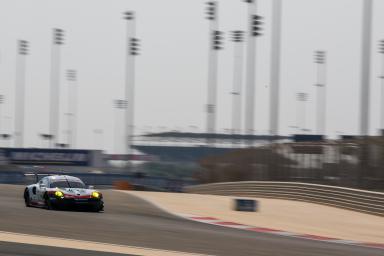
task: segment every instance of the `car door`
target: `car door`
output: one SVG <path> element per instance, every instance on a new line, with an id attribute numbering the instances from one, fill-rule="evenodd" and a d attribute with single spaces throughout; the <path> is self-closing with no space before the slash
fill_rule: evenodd
<path id="1" fill-rule="evenodd" d="M 48 179 L 49 178 L 45 177 L 39 181 L 37 188 L 37 200 L 43 202 L 44 202 L 44 195 L 46 191 L 46 189 L 48 185 Z"/>
<path id="2" fill-rule="evenodd" d="M 38 200 L 38 192 L 37 190 L 39 189 L 37 189 L 39 185 L 38 184 L 38 183 L 35 184 L 30 187 L 29 193 L 30 199 L 33 202 L 37 202 Z"/>

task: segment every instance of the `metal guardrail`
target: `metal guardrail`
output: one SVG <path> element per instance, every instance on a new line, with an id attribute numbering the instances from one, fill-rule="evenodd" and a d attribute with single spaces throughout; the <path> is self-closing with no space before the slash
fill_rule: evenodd
<path id="1" fill-rule="evenodd" d="M 286 182 L 273 182 L 251 181 L 242 182 L 214 183 L 186 187 L 185 192 L 191 193 L 221 195 L 233 196 L 256 197 L 282 199 L 301 201 L 326 205 L 341 208 L 367 213 L 384 217 L 384 193 L 375 192 L 339 187 L 304 183 Z"/>

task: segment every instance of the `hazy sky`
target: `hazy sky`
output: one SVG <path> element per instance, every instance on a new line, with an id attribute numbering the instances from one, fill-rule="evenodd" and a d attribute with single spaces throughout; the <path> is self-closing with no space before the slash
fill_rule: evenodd
<path id="1" fill-rule="evenodd" d="M 16 45 L 16 39 L 25 39 L 31 42 L 30 54 L 27 58 L 26 125 L 26 146 L 42 146 L 38 133 L 48 133 L 48 106 L 51 39 L 52 28 L 57 27 L 65 30 L 65 43 L 62 53 L 61 114 L 61 136 L 64 141 L 64 114 L 67 110 L 67 94 L 64 69 L 78 69 L 79 83 L 79 119 L 78 146 L 85 148 L 103 145 L 110 152 L 113 148 L 113 135 L 115 116 L 112 106 L 113 99 L 123 98 L 124 87 L 125 20 L 121 19 L 124 11 L 133 10 L 137 13 L 137 36 L 142 40 L 141 55 L 137 59 L 136 106 L 136 118 L 137 132 L 164 130 L 164 128 L 191 130 L 190 126 L 197 126 L 201 131 L 205 130 L 205 113 L 207 78 L 208 25 L 205 16 L 205 0 L 0 0 L 0 93 L 5 95 L 6 101 L 1 107 L 0 129 L 7 132 L 13 128 Z M 340 132 L 347 134 L 358 133 L 358 119 L 360 80 L 360 57 L 362 0 L 283 0 L 283 16 L 280 133 L 287 134 L 293 131 L 289 126 L 296 125 L 296 92 L 301 91 L 311 94 L 307 106 L 307 127 L 315 129 L 315 68 L 313 61 L 313 50 L 326 50 L 328 55 L 327 116 L 327 133 L 333 136 Z M 271 0 L 258 0 L 259 14 L 265 17 L 264 36 L 258 38 L 256 106 L 255 126 L 259 133 L 267 133 L 269 120 L 268 115 L 269 88 Z M 233 62 L 233 44 L 227 37 L 225 48 L 219 55 L 218 129 L 230 128 L 231 97 Z M 379 123 L 379 85 L 380 59 L 377 53 L 377 42 L 384 37 L 384 1 L 376 0 L 374 4 L 374 18 L 372 60 L 371 132 L 375 133 Z M 246 4 L 240 0 L 220 0 L 219 5 L 219 28 L 227 33 L 232 30 L 244 30 L 246 26 Z M 96 144 L 93 129 L 104 130 L 103 142 Z"/>

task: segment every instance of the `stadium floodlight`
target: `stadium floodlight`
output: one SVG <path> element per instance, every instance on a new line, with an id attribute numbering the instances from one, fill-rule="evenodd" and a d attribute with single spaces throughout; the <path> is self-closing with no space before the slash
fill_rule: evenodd
<path id="1" fill-rule="evenodd" d="M 53 40 L 55 45 L 56 44 L 60 45 L 64 44 L 64 30 L 57 28 L 55 28 L 54 31 L 54 35 Z"/>
<path id="2" fill-rule="evenodd" d="M 19 54 L 22 55 L 28 55 L 28 49 L 29 45 L 28 41 L 24 40 L 19 40 L 18 42 L 19 48 L 18 46 L 19 52 Z"/>
<path id="3" fill-rule="evenodd" d="M 205 17 L 209 20 L 216 20 L 217 18 L 217 2 L 211 1 L 209 2 L 207 2 L 206 13 L 207 16 Z"/>
<path id="4" fill-rule="evenodd" d="M 261 16 L 257 15 L 252 15 L 251 24 L 251 32 L 252 36 L 260 36 L 262 35 L 260 31 L 262 30 L 261 25 L 264 23 L 260 20 L 264 19 Z"/>
<path id="5" fill-rule="evenodd" d="M 127 106 L 127 102 L 124 100 L 116 99 L 118 100 L 114 100 L 114 108 L 119 109 L 125 109 Z"/>
<path id="6" fill-rule="evenodd" d="M 244 40 L 244 31 L 240 31 L 238 30 L 236 31 L 232 31 L 232 41 L 235 42 L 243 42 Z"/>
<path id="7" fill-rule="evenodd" d="M 136 38 L 131 38 L 130 41 L 130 55 L 135 56 L 139 55 L 139 52 L 140 40 Z"/>
<path id="8" fill-rule="evenodd" d="M 133 20 L 135 17 L 135 15 L 133 11 L 128 11 L 124 13 L 124 19 L 129 20 Z"/>
<path id="9" fill-rule="evenodd" d="M 68 81 L 72 81 L 72 82 L 77 80 L 77 71 L 72 69 L 68 69 L 70 70 L 67 70 L 67 79 Z"/>
<path id="10" fill-rule="evenodd" d="M 213 47 L 213 50 L 219 50 L 223 49 L 223 35 L 224 33 L 220 31 L 215 30 L 214 32 L 213 30 L 213 39 L 212 37 L 213 43 L 212 42 Z"/>
<path id="11" fill-rule="evenodd" d="M 325 64 L 325 57 L 326 55 L 325 51 L 315 51 L 315 63 L 318 64 Z"/>

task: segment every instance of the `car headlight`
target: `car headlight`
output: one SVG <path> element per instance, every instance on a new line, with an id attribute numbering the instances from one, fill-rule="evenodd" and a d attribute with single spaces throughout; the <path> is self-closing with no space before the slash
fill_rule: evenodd
<path id="1" fill-rule="evenodd" d="M 60 198 L 64 196 L 63 192 L 59 191 L 56 191 L 55 194 L 56 197 L 60 197 Z"/>
<path id="2" fill-rule="evenodd" d="M 94 198 L 100 198 L 101 196 L 102 195 L 98 192 L 92 192 L 91 196 Z"/>

